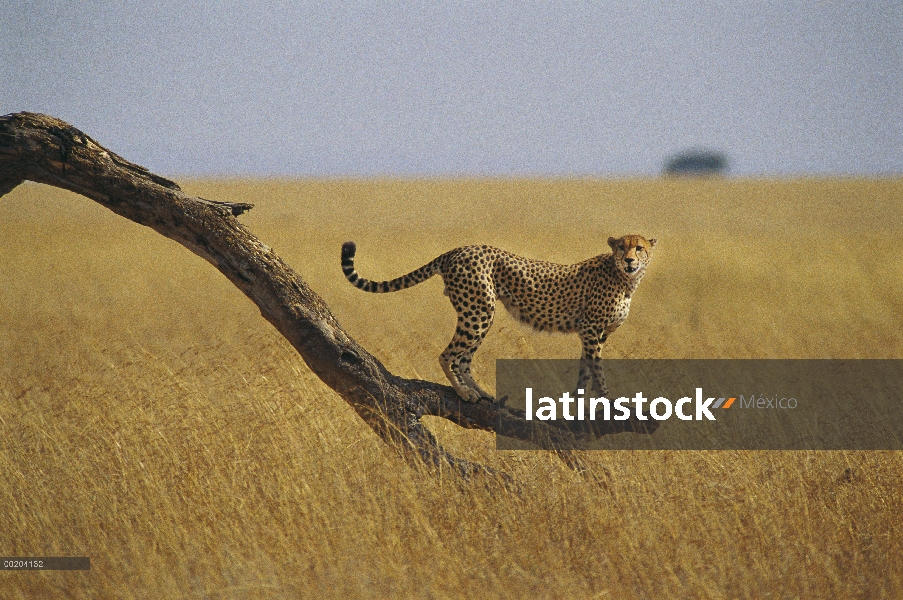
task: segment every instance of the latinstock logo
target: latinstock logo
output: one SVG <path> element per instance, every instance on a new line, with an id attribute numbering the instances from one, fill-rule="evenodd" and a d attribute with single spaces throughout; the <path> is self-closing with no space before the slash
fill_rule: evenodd
<path id="1" fill-rule="evenodd" d="M 561 404 L 561 418 L 566 421 L 604 420 L 625 421 L 631 418 L 631 412 L 635 419 L 642 421 L 649 420 L 650 415 L 656 421 L 663 421 L 675 416 L 681 420 L 717 420 L 711 410 L 731 408 L 737 398 L 733 397 L 709 397 L 705 399 L 702 388 L 696 387 L 695 399 L 690 397 L 682 397 L 674 403 L 666 397 L 660 396 L 650 400 L 644 396 L 642 392 L 637 392 L 632 398 L 623 396 L 612 400 L 604 397 L 594 398 L 584 398 L 584 389 L 577 389 L 576 398 L 565 392 L 556 400 L 549 396 L 537 398 L 535 413 L 533 388 L 527 386 L 524 393 L 526 401 L 525 419 L 530 420 L 555 421 L 558 417 L 558 404 Z M 684 410 L 689 408 L 696 409 L 688 415 Z M 644 411 L 644 405 L 648 402 L 648 413 Z M 571 406 L 576 402 L 576 407 Z"/>
<path id="2" fill-rule="evenodd" d="M 763 359 L 616 359 L 603 361 L 588 382 L 581 360 L 498 360 L 495 388 L 500 422 L 495 442 L 498 449 L 699 450 L 903 450 L 903 360 Z"/>

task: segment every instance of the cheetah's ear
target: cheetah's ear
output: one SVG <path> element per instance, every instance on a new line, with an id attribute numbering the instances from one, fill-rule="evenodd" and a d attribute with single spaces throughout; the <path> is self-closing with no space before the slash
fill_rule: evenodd
<path id="1" fill-rule="evenodd" d="M 654 238 L 650 238 L 652 239 L 649 239 L 649 244 L 651 248 L 654 248 L 657 242 L 658 241 Z"/>
<path id="2" fill-rule="evenodd" d="M 608 242 L 608 244 L 613 251 L 616 250 L 616 245 L 618 241 L 617 239 L 613 237 L 609 237 Z"/>

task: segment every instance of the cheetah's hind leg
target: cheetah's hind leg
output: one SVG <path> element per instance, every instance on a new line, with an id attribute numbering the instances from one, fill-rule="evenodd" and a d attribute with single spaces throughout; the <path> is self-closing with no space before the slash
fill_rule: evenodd
<path id="1" fill-rule="evenodd" d="M 493 396 L 481 388 L 475 381 L 471 373 L 471 359 L 473 352 L 463 356 L 457 334 L 448 347 L 440 356 L 440 363 L 448 379 L 457 393 L 466 402 L 477 402 L 481 399 L 493 400 Z"/>
<path id="2" fill-rule="evenodd" d="M 455 390 L 462 399 L 468 402 L 476 402 L 483 398 L 493 400 L 493 396 L 481 388 L 475 381 L 471 373 L 471 366 L 472 358 L 485 336 L 492 322 L 494 314 L 494 299 L 488 299 L 483 305 L 481 310 L 474 311 L 480 318 L 473 317 L 467 318 L 459 311 L 458 323 L 452 340 L 447 348 L 440 356 L 440 363 L 447 377 Z M 453 304 L 457 298 L 451 297 Z"/>
<path id="3" fill-rule="evenodd" d="M 461 366 L 460 362 L 456 362 L 446 349 L 440 356 L 440 363 L 448 379 L 459 396 L 466 402 L 478 402 L 481 398 L 489 396 L 475 382 L 468 372 L 466 377 L 461 372 Z"/>
<path id="4" fill-rule="evenodd" d="M 479 394 L 480 398 L 491 400 L 495 400 L 492 395 L 479 386 L 474 379 L 471 372 L 471 357 L 467 357 L 462 360 L 460 376 L 467 386 L 474 390 Z"/>

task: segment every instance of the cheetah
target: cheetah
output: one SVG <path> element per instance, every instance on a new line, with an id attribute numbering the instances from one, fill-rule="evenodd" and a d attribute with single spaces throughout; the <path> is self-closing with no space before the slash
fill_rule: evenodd
<path id="1" fill-rule="evenodd" d="M 360 290 L 375 293 L 392 292 L 409 288 L 440 273 L 445 285 L 444 294 L 448 296 L 457 314 L 457 326 L 452 340 L 439 359 L 444 372 L 459 396 L 468 403 L 491 398 L 475 381 L 471 373 L 472 358 L 492 324 L 497 300 L 518 320 L 540 331 L 578 333 L 583 345 L 578 387 L 586 389 L 589 382 L 593 384 L 591 389 L 607 395 L 600 362 L 602 347 L 608 338 L 627 318 L 632 297 L 645 273 L 656 239 L 647 239 L 639 235 L 627 235 L 620 238 L 609 237 L 608 244 L 612 251 L 575 264 L 567 265 L 528 259 L 491 246 L 464 246 L 446 252 L 420 268 L 390 281 L 376 282 L 360 277 L 353 266 L 357 246 L 351 241 L 343 243 L 341 255 L 342 270 L 348 281 Z"/>

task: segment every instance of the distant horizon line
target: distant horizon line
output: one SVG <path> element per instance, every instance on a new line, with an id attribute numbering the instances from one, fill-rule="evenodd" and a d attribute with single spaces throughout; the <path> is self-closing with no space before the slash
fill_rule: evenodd
<path id="1" fill-rule="evenodd" d="M 679 180 L 712 181 L 755 181 L 840 180 L 890 180 L 903 178 L 903 172 L 873 173 L 806 173 L 788 174 L 784 173 L 772 174 L 706 174 L 702 175 L 676 174 L 473 174 L 466 173 L 446 174 L 441 173 L 431 174 L 382 173 L 366 174 L 329 174 L 211 173 L 178 173 L 174 174 L 154 172 L 170 179 L 195 180 L 303 180 L 326 181 L 432 181 L 455 180 L 490 181 L 512 181 L 516 180 L 537 181 L 652 181 Z"/>

